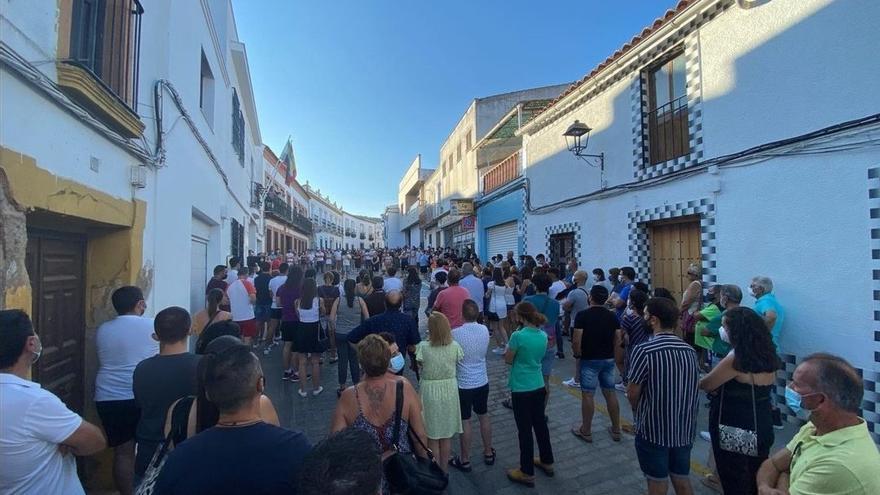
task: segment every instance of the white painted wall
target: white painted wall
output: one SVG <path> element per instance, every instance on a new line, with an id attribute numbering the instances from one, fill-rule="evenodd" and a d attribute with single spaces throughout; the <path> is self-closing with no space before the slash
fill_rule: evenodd
<path id="1" fill-rule="evenodd" d="M 582 249 L 579 262 L 586 268 L 630 265 L 628 212 L 705 198 L 714 199 L 718 282 L 737 284 L 746 291 L 751 275 L 769 275 L 788 314 L 781 341 L 782 351 L 800 356 L 820 350 L 840 354 L 859 367 L 875 370 L 872 319 L 872 284 L 867 169 L 880 163 L 876 149 L 864 147 L 857 151 L 773 158 L 754 165 L 722 169 L 717 176 L 705 173 L 639 189 L 544 214 L 529 214 L 527 221 L 527 244 L 530 255 L 545 252 L 545 227 L 574 221 L 581 224 Z M 880 69 L 872 20 L 880 17 L 880 4 L 871 1 L 777 0 L 745 11 L 734 5 L 698 31 L 703 105 L 704 160 L 805 133 L 877 112 L 880 102 L 876 87 Z M 588 153 L 604 152 L 608 187 L 634 182 L 632 116 L 629 86 L 636 74 L 632 73 L 573 111 L 524 138 L 525 173 L 530 182 L 533 208 L 600 190 L 600 172 L 567 152 L 562 134 L 575 118 L 593 127 Z M 851 139 L 878 138 L 878 130 Z M 746 296 L 747 306 L 755 302 Z"/>

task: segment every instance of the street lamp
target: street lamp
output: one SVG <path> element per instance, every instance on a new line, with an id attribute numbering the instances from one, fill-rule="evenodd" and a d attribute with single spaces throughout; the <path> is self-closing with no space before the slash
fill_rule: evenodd
<path id="1" fill-rule="evenodd" d="M 565 138 L 568 150 L 575 156 L 585 161 L 592 166 L 596 166 L 587 159 L 594 159 L 598 161 L 598 166 L 604 171 L 604 153 L 596 154 L 590 154 L 584 153 L 588 146 L 589 136 L 592 129 L 587 125 L 575 120 L 563 134 Z"/>

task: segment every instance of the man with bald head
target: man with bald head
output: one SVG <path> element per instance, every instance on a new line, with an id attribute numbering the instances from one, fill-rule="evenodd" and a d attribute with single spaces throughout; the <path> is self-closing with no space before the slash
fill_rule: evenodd
<path id="1" fill-rule="evenodd" d="M 395 340 L 402 353 L 404 349 L 414 351 L 415 345 L 419 343 L 421 339 L 418 330 L 417 322 L 408 314 L 401 312 L 403 297 L 401 291 L 392 290 L 385 293 L 385 311 L 366 320 L 352 330 L 348 335 L 349 343 L 356 344 L 368 334 L 378 334 L 382 332 L 389 332 L 395 336 Z"/>
<path id="2" fill-rule="evenodd" d="M 880 493 L 880 454 L 870 435 L 866 421 L 859 416 L 864 390 L 862 380 L 856 370 L 842 358 L 827 353 L 818 353 L 806 357 L 797 367 L 785 394 L 788 407 L 796 414 L 802 410 L 808 413 L 809 420 L 786 446 L 764 461 L 757 475 L 758 493 L 768 495 L 821 493 L 863 495 Z"/>

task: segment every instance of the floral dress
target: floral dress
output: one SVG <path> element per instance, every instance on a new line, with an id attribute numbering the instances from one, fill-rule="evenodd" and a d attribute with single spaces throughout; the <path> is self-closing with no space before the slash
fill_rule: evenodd
<path id="1" fill-rule="evenodd" d="M 428 439 L 443 439 L 450 438 L 457 433 L 462 433 L 462 426 L 456 374 L 456 364 L 464 358 L 463 348 L 455 341 L 448 345 L 442 346 L 432 346 L 430 342 L 424 341 L 416 346 L 416 360 L 420 362 L 422 366 L 421 372 L 420 393 L 423 405 L 423 415 Z"/>

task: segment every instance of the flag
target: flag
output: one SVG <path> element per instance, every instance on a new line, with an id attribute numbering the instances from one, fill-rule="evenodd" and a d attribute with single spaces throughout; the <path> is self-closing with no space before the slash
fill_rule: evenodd
<path id="1" fill-rule="evenodd" d="M 296 177 L 296 167 L 294 153 L 291 140 L 289 136 L 281 154 L 280 160 L 285 166 L 285 182 L 293 181 Z"/>

